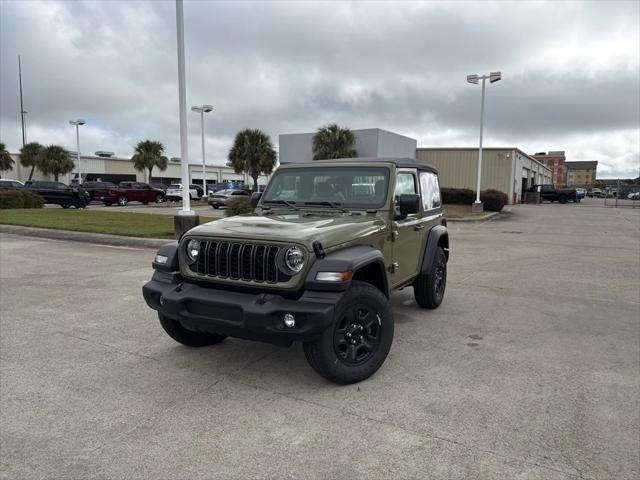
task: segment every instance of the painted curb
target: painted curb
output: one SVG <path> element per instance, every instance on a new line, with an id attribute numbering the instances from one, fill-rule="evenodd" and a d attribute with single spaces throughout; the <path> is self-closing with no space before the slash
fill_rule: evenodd
<path id="1" fill-rule="evenodd" d="M 9 225 L 0 225 L 0 233 L 4 233 L 11 234 L 34 237 L 60 240 L 84 242 L 98 244 L 129 247 L 156 249 L 163 245 L 171 242 L 171 239 L 144 238 L 93 233 L 64 230 L 49 229 Z"/>
<path id="2" fill-rule="evenodd" d="M 445 216 L 447 219 L 447 222 L 455 223 L 459 222 L 463 223 L 468 222 L 482 222 L 487 221 L 494 218 L 502 212 L 491 212 L 491 213 L 481 217 L 477 218 L 472 217 L 454 218 L 448 218 Z"/>

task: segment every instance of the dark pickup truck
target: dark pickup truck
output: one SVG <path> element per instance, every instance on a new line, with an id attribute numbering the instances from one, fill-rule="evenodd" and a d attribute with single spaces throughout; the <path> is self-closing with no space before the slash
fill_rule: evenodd
<path id="1" fill-rule="evenodd" d="M 131 201 L 137 201 L 147 205 L 149 202 L 162 203 L 165 199 L 165 192 L 159 189 L 153 188 L 149 184 L 138 182 L 121 182 L 117 188 L 110 188 L 97 192 L 96 195 L 105 205 L 109 206 L 115 203 L 121 206 L 125 206 Z"/>
<path id="2" fill-rule="evenodd" d="M 72 206 L 79 208 L 85 208 L 90 200 L 90 196 L 84 189 L 76 187 L 70 187 L 61 182 L 51 181 L 26 181 L 24 189 L 34 192 L 43 197 L 46 203 L 53 204 L 57 204 L 65 208 Z"/>
<path id="3" fill-rule="evenodd" d="M 577 194 L 575 189 L 571 188 L 557 188 L 552 185 L 534 185 L 527 190 L 530 192 L 538 192 L 540 195 L 540 201 L 547 201 L 554 202 L 556 201 L 563 204 L 569 201 L 577 202 Z"/>

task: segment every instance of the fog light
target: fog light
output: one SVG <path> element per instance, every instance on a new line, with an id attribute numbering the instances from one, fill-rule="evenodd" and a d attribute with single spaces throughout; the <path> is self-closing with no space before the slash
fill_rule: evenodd
<path id="1" fill-rule="evenodd" d="M 155 262 L 158 264 L 166 264 L 168 260 L 168 257 L 163 255 L 158 254 L 155 258 Z"/>
<path id="2" fill-rule="evenodd" d="M 288 313 L 284 315 L 283 320 L 286 327 L 291 328 L 295 326 L 295 319 L 294 315 Z"/>

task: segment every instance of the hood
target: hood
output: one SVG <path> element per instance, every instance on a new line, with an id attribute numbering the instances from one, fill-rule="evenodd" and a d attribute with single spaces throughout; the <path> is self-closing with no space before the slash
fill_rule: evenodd
<path id="1" fill-rule="evenodd" d="M 222 219 L 198 226 L 188 232 L 190 234 L 217 237 L 225 237 L 237 239 L 245 238 L 247 239 L 279 241 L 297 243 L 301 243 L 310 248 L 312 243 L 317 240 L 321 242 L 325 248 L 356 238 L 378 233 L 385 228 L 385 222 L 377 216 L 367 215 L 315 214 L 308 212 L 286 212 L 286 213 L 267 215 L 241 215 Z"/>

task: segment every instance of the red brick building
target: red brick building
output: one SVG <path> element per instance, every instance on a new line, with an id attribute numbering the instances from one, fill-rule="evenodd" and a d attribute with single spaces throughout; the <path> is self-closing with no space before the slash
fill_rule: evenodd
<path id="1" fill-rule="evenodd" d="M 549 151 L 548 153 L 542 152 L 532 155 L 534 158 L 542 163 L 552 171 L 552 181 L 554 186 L 559 187 L 565 187 L 567 182 L 567 171 L 565 163 L 566 162 L 565 151 Z"/>

